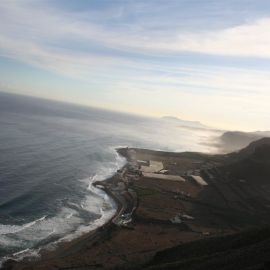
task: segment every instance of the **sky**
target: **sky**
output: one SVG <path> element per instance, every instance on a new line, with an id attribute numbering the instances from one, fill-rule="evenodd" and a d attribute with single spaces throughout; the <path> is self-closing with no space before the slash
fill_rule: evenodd
<path id="1" fill-rule="evenodd" d="M 270 130 L 270 1 L 264 0 L 86 0 L 0 0 L 0 91 L 40 97 L 132 113 L 159 117 L 169 115 L 188 120 L 197 120 L 211 126 L 233 130 Z"/>

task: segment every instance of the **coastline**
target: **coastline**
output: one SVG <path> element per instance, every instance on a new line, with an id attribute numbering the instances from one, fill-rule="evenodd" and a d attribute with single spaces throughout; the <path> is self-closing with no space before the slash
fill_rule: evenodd
<path id="1" fill-rule="evenodd" d="M 95 242 L 100 240 L 107 234 L 112 230 L 115 225 L 115 221 L 118 216 L 124 211 L 123 206 L 123 201 L 111 191 L 108 185 L 112 182 L 116 183 L 122 179 L 120 178 L 116 171 L 112 176 L 108 178 L 101 181 L 94 181 L 91 185 L 103 191 L 113 200 L 117 207 L 116 208 L 115 214 L 102 225 L 90 231 L 83 233 L 77 237 L 70 240 L 61 240 L 57 242 L 53 248 L 49 249 L 45 247 L 40 248 L 36 256 L 29 255 L 23 256 L 20 260 L 16 259 L 10 258 L 4 261 L 0 266 L 1 270 L 9 269 L 13 269 L 16 265 L 20 264 L 24 264 L 33 263 L 36 261 L 42 261 L 43 259 L 47 260 L 56 257 L 60 257 L 67 256 L 71 254 L 76 251 L 79 247 L 84 245 L 86 242 L 94 244 Z M 118 149 L 121 149 L 117 147 L 115 150 L 117 154 L 126 159 L 126 156 L 119 153 Z M 127 161 L 119 170 L 123 170 L 128 165 Z M 19 252 L 23 253 L 24 251 Z M 71 250 L 74 249 L 74 251 Z"/>
<path id="2" fill-rule="evenodd" d="M 5 263 L 3 269 L 21 270 L 26 269 L 109 269 L 123 269 L 130 268 L 139 269 L 153 260 L 158 253 L 176 246 L 195 241 L 215 237 L 230 235 L 245 229 L 252 228 L 258 221 L 257 216 L 251 212 L 244 199 L 239 200 L 239 204 L 235 204 L 235 192 L 236 186 L 231 187 L 224 183 L 224 179 L 220 177 L 219 165 L 227 161 L 229 155 L 213 155 L 191 152 L 175 153 L 132 148 L 121 148 L 116 151 L 127 160 L 126 164 L 111 177 L 106 180 L 93 183 L 95 187 L 103 190 L 115 201 L 117 208 L 115 215 L 103 225 L 96 229 L 68 242 L 59 243 L 54 251 L 42 251 L 40 258 L 27 259 L 17 262 L 11 260 Z M 149 170 L 154 170 L 150 174 Z"/>
<path id="3" fill-rule="evenodd" d="M 109 237 L 114 231 L 118 231 L 124 228 L 124 229 L 133 230 L 132 226 L 128 225 L 133 222 L 130 219 L 135 211 L 138 204 L 138 199 L 135 192 L 130 189 L 130 185 L 133 182 L 123 181 L 125 179 L 125 175 L 131 172 L 137 172 L 139 165 L 134 157 L 133 148 L 116 148 L 117 153 L 126 159 L 126 164 L 111 177 L 102 181 L 96 181 L 91 185 L 102 190 L 116 203 L 117 207 L 115 214 L 101 226 L 74 239 L 67 241 L 59 242 L 53 250 L 42 249 L 40 252 L 38 257 L 26 257 L 19 261 L 11 259 L 7 260 L 3 265 L 1 269 L 24 269 L 38 262 L 40 264 L 48 264 L 48 262 L 72 256 L 80 250 L 85 248 L 85 246 L 95 246 L 97 242 L 101 242 Z M 156 151 L 145 149 L 135 149 L 137 150 L 145 152 L 150 156 L 156 153 L 161 153 L 166 156 L 167 155 L 177 156 L 180 153 Z M 100 264 L 90 264 L 86 266 L 100 268 Z M 117 187 L 120 182 L 126 185 L 120 187 L 120 189 Z M 135 178 L 140 177 L 135 174 Z M 126 216 L 128 216 L 128 220 L 126 220 Z M 46 266 L 46 269 L 51 269 Z"/>

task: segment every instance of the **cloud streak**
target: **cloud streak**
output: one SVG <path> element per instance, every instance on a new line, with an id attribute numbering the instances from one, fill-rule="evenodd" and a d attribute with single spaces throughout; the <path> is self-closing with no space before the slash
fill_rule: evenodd
<path id="1" fill-rule="evenodd" d="M 264 18 L 244 24 L 217 30 L 207 31 L 201 29 L 190 31 L 184 30 L 177 26 L 173 29 L 164 30 L 158 21 L 151 22 L 153 26 L 156 23 L 159 28 L 151 27 L 143 27 L 143 22 L 137 25 L 137 21 L 126 23 L 126 27 L 120 26 L 116 24 L 115 26 L 102 25 L 92 13 L 75 13 L 56 10 L 50 6 L 42 5 L 40 1 L 2 1 L 0 4 L 1 20 L 0 33 L 2 38 L 13 40 L 17 47 L 21 46 L 20 42 L 25 43 L 33 43 L 40 46 L 55 46 L 78 39 L 82 43 L 90 42 L 102 45 L 106 48 L 110 48 L 135 51 L 138 53 L 172 53 L 193 52 L 207 54 L 250 57 L 270 58 L 270 53 L 269 49 L 270 43 L 270 38 L 268 34 L 270 29 L 270 18 Z M 119 13 L 119 9 L 112 12 Z M 120 13 L 125 13 L 122 9 Z M 126 13 L 131 13 L 127 9 Z"/>
<path id="2" fill-rule="evenodd" d="M 233 118 L 236 112 L 239 112 L 239 121 L 244 119 L 245 113 L 240 111 L 239 106 L 248 109 L 253 118 L 259 118 L 260 114 L 256 112 L 256 107 L 260 106 L 260 112 L 266 112 L 270 99 L 270 69 L 248 69 L 244 66 L 238 68 L 222 66 L 222 60 L 215 65 L 210 65 L 206 60 L 195 64 L 178 60 L 182 56 L 189 53 L 191 59 L 197 59 L 201 55 L 211 55 L 220 59 L 225 56 L 240 59 L 263 59 L 267 61 L 270 57 L 270 38 L 268 34 L 270 29 L 270 16 L 231 24 L 224 24 L 217 27 L 202 28 L 194 27 L 186 28 L 184 22 L 178 21 L 175 10 L 179 1 L 170 1 L 169 5 L 158 6 L 159 1 L 154 1 L 155 5 L 138 1 L 111 7 L 97 10 L 92 9 L 76 11 L 58 8 L 49 4 L 45 1 L 38 1 L 26 0 L 24 1 L 0 1 L 0 56 L 11 58 L 26 64 L 82 81 L 89 84 L 96 83 L 111 91 L 108 99 L 113 98 L 117 108 L 121 102 L 126 110 L 132 107 L 131 101 L 142 104 L 154 112 L 166 113 L 170 109 L 172 114 L 176 114 L 182 111 L 188 116 L 187 102 L 193 103 L 195 109 L 189 114 L 196 118 L 196 114 L 202 116 L 206 121 L 211 118 L 211 114 L 219 115 L 220 119 L 236 124 Z M 163 21 L 153 14 L 169 13 L 174 11 L 174 16 Z M 214 105 L 204 110 L 201 104 L 207 103 L 207 99 Z M 224 114 L 227 106 L 232 110 L 233 114 L 228 113 L 228 120 Z M 192 17 L 189 22 L 197 19 Z M 173 105 L 168 109 L 168 103 Z M 166 95 L 169 100 L 166 104 Z M 150 103 L 155 99 L 155 104 Z M 200 12 L 199 8 L 196 14 Z"/>

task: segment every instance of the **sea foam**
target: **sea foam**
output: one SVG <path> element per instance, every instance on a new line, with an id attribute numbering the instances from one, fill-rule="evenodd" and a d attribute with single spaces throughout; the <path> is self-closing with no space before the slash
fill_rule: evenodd
<path id="1" fill-rule="evenodd" d="M 0 262 L 0 263 L 11 258 L 19 261 L 26 257 L 38 256 L 41 249 L 53 250 L 59 243 L 72 240 L 88 232 L 96 229 L 101 226 L 113 217 L 116 211 L 116 203 L 102 190 L 93 185 L 94 182 L 108 179 L 111 176 L 126 163 L 126 160 L 117 153 L 114 148 L 110 148 L 109 151 L 113 151 L 115 158 L 114 162 L 110 162 L 101 168 L 98 173 L 86 179 L 79 180 L 85 187 L 85 196 L 79 205 L 71 202 L 67 204 L 71 207 L 63 207 L 57 215 L 53 217 L 44 216 L 31 222 L 24 224 L 20 226 L 16 225 L 6 225 L 0 224 L 0 244 L 1 242 L 7 246 L 19 246 L 26 247 L 24 243 L 32 240 L 35 238 L 37 246 L 33 248 L 27 247 L 15 252 L 9 256 L 5 256 Z M 80 209 L 94 214 L 98 217 L 86 224 L 80 216 Z M 38 243 L 47 239 L 49 243 L 39 247 Z M 49 238 L 58 237 L 59 239 L 50 243 Z M 20 232 L 20 237 L 16 237 L 18 232 Z"/>

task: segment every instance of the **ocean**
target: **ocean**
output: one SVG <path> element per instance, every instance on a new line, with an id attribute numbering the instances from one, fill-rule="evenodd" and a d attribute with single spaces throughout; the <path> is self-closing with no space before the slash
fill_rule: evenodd
<path id="1" fill-rule="evenodd" d="M 115 148 L 126 146 L 171 151 L 214 151 L 207 143 L 217 133 L 197 123 L 181 121 L 173 118 L 151 118 L 56 102 L 10 94 L 0 93 L 0 262 L 12 256 L 18 259 L 29 254 L 36 255 L 42 247 L 53 248 L 60 241 L 68 241 L 103 224 L 115 213 L 115 203 L 102 191 L 95 188 L 91 185 L 94 181 L 106 179 L 125 164 L 125 160 L 116 153 Z"/>

